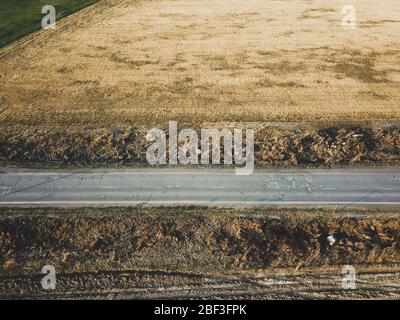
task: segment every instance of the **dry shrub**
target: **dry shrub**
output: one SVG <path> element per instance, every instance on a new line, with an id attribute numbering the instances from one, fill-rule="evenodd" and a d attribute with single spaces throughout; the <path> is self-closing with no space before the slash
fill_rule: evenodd
<path id="1" fill-rule="evenodd" d="M 96 214 L 81 215 L 82 209 L 78 209 L 65 215 L 57 215 L 61 210 L 51 210 L 44 215 L 33 212 L 20 216 L 12 214 L 0 217 L 0 267 L 3 273 L 24 272 L 37 269 L 41 265 L 52 263 L 61 271 L 67 272 L 105 270 L 141 269 L 204 272 L 252 270 L 273 268 L 326 267 L 354 264 L 400 263 L 400 221 L 397 216 L 332 216 L 326 213 L 324 218 L 320 215 L 305 216 L 299 211 L 273 215 L 264 210 L 264 214 L 256 216 L 243 212 L 241 216 L 231 214 L 229 210 L 211 212 L 203 210 L 172 209 L 135 209 L 99 209 Z M 331 246 L 326 239 L 330 235 L 334 235 L 337 241 Z"/>
<path id="2" fill-rule="evenodd" d="M 255 159 L 257 167 L 283 166 L 326 166 L 360 164 L 377 164 L 394 163 L 400 160 L 400 129 L 395 127 L 381 128 L 370 128 L 358 126 L 331 126 L 322 128 L 292 129 L 285 129 L 268 127 L 256 130 L 255 135 Z M 145 140 L 147 129 L 129 127 L 116 130 L 110 129 L 26 129 L 13 132 L 3 131 L 0 136 L 0 161 L 6 164 L 16 164 L 23 165 L 30 164 L 42 166 L 58 165 L 63 166 L 79 166 L 83 165 L 100 166 L 117 164 L 128 165 L 147 164 L 145 153 L 150 143 Z"/>

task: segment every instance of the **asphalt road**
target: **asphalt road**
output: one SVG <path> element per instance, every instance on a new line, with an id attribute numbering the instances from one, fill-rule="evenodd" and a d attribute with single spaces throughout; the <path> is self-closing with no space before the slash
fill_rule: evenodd
<path id="1" fill-rule="evenodd" d="M 93 206 L 136 205 L 144 204 L 153 205 L 268 205 L 291 206 L 341 205 L 348 206 L 400 206 L 400 171 L 394 169 L 376 170 L 266 170 L 255 171 L 252 176 L 236 176 L 233 170 L 210 170 L 206 169 L 194 170 L 159 169 L 151 170 L 140 169 L 134 170 L 76 172 L 56 171 L 51 172 L 33 171 L 4 172 L 0 174 L 0 206 Z"/>

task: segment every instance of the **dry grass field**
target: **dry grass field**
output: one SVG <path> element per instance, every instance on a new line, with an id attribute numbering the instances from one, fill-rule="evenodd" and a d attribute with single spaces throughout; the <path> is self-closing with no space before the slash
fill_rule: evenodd
<path id="1" fill-rule="evenodd" d="M 56 30 L 38 32 L 0 50 L 0 124 L 13 132 L 22 126 L 31 127 L 77 127 L 114 128 L 119 126 L 164 124 L 169 120 L 198 125 L 204 122 L 263 121 L 335 121 L 400 120 L 400 4 L 397 0 L 367 1 L 352 1 L 357 11 L 357 28 L 351 31 L 341 27 L 343 1 L 297 0 L 268 1 L 254 0 L 187 0 L 183 1 L 161 0 L 104 0 L 60 21 Z"/>

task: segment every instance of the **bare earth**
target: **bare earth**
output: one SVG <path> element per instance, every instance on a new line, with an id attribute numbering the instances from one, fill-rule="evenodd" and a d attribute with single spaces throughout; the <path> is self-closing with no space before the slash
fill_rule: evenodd
<path id="1" fill-rule="evenodd" d="M 62 274 L 57 276 L 57 285 L 55 290 L 42 290 L 41 281 L 43 275 L 6 277 L 0 279 L 0 299 L 259 299 L 400 299 L 400 273 L 397 268 L 385 271 L 376 271 L 372 270 L 358 274 L 355 289 L 343 289 L 342 284 L 342 278 L 340 271 L 334 272 L 328 272 L 298 273 L 290 275 L 279 273 L 261 275 L 254 277 L 232 276 L 213 276 L 174 272 L 148 272 L 132 271 Z"/>
<path id="2" fill-rule="evenodd" d="M 400 4 L 397 0 L 367 1 L 352 1 L 357 11 L 357 29 L 347 31 L 341 27 L 343 1 L 275 1 L 201 0 L 169 1 L 103 0 L 97 4 L 59 22 L 57 30 L 39 32 L 5 48 L 0 51 L 0 121 L 2 125 L 55 126 L 79 125 L 112 127 L 122 125 L 158 124 L 171 120 L 194 123 L 225 121 L 330 121 L 349 120 L 358 121 L 384 119 L 399 120 L 400 42 Z"/>

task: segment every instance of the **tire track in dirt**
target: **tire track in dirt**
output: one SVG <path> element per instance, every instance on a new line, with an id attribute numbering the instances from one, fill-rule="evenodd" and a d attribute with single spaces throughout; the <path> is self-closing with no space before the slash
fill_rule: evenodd
<path id="1" fill-rule="evenodd" d="M 0 279 L 0 299 L 142 299 L 184 299 L 191 298 L 195 299 L 204 298 L 267 299 L 278 298 L 317 299 L 352 299 L 356 298 L 383 299 L 400 298 L 400 269 L 383 272 L 364 272 L 359 275 L 357 281 L 357 290 L 345 290 L 341 288 L 341 279 L 340 275 L 324 273 L 289 275 L 277 275 L 271 274 L 263 277 L 213 276 L 172 272 L 150 271 L 133 271 L 82 273 L 62 274 L 57 276 L 57 288 L 53 291 L 45 291 L 39 287 L 42 275 L 4 277 Z"/>

